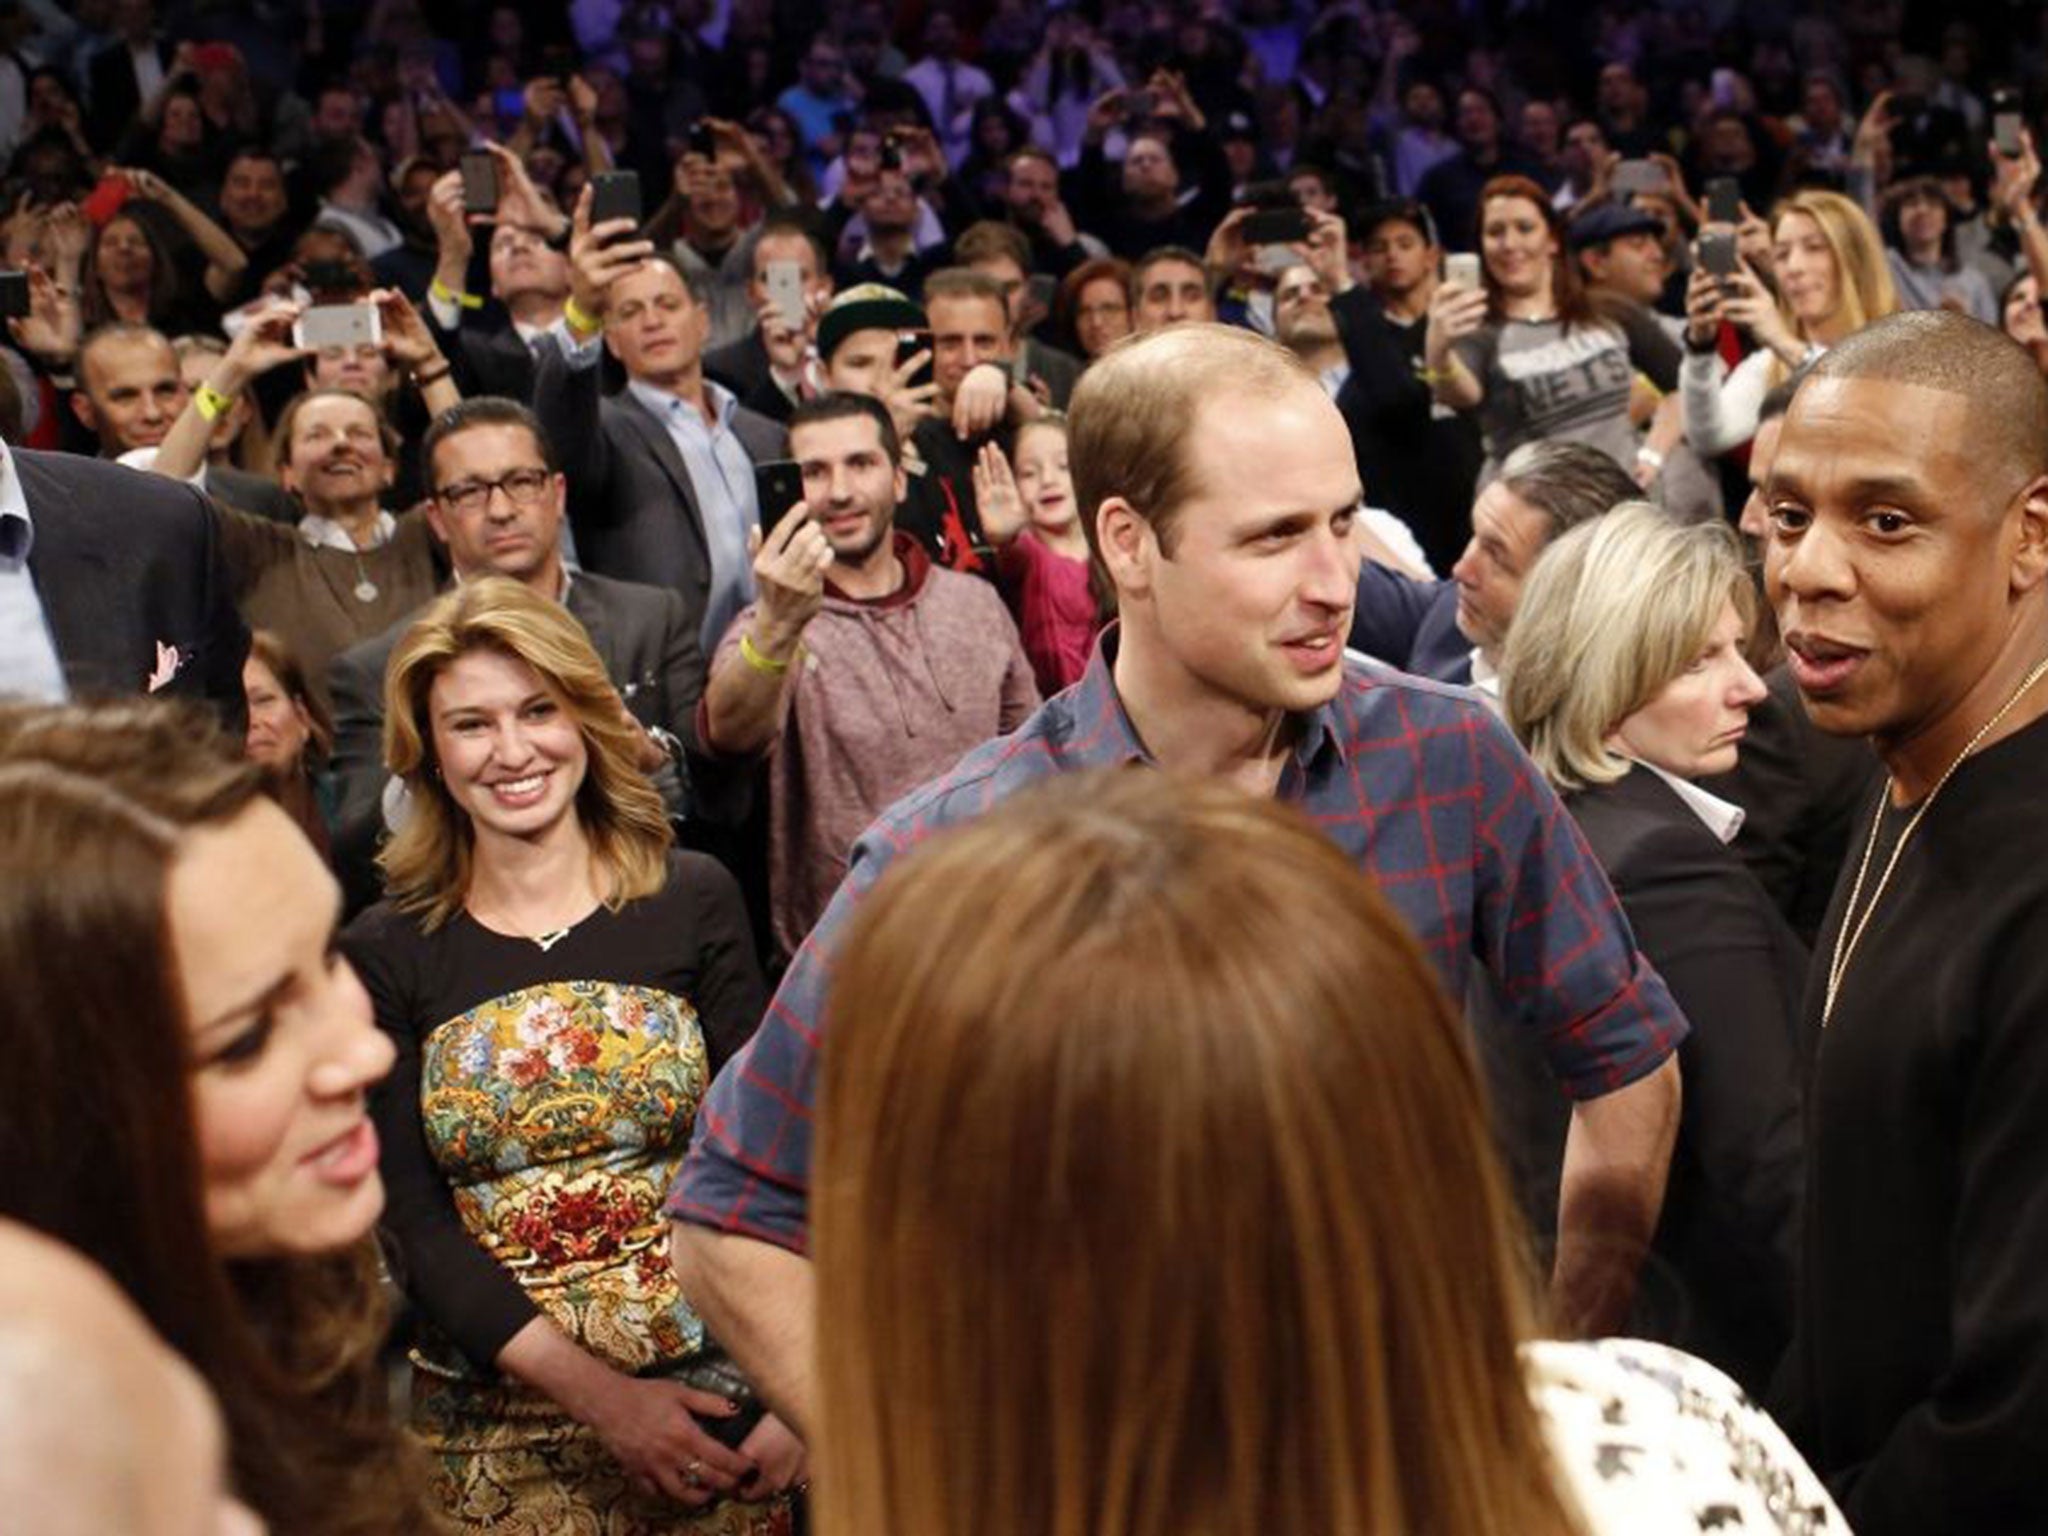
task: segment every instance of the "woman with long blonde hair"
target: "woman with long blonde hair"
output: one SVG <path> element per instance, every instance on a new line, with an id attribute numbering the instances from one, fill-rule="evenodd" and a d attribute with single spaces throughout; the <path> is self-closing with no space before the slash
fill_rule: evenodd
<path id="1" fill-rule="evenodd" d="M 1763 1518 L 1773 1498 L 1840 1518 L 1780 1433 L 1710 1368 L 1654 1345 L 1532 1345 L 1531 1273 L 1518 1246 L 1464 1031 L 1415 941 L 1362 874 L 1297 812 L 1221 784 L 1128 770 L 1055 782 L 937 838 L 890 870 L 858 909 L 833 973 L 823 1047 L 813 1229 L 820 1384 L 817 1507 L 824 1536 L 1261 1536 L 1273 1532 L 1492 1536 L 1696 1532 L 1695 1510 L 1716 1503 Z"/>
<path id="2" fill-rule="evenodd" d="M 1795 369 L 1870 322 L 1896 312 L 1900 305 L 1879 231 L 1858 203 L 1839 193 L 1810 188 L 1779 202 L 1771 219 L 1771 272 L 1775 294 L 1751 265 L 1739 259 L 1734 273 L 1718 279 L 1696 262 L 1687 290 L 1686 356 L 1679 375 L 1687 441 L 1702 457 L 1725 453 L 1753 437 L 1763 396 Z M 1725 318 L 1740 329 L 1755 349 L 1731 370 L 1716 352 L 1720 323 Z"/>
<path id="3" fill-rule="evenodd" d="M 586 1530 L 612 1536 L 778 1536 L 789 1528 L 785 1490 L 802 1476 L 803 1448 L 773 1417 L 760 1414 L 676 1287 L 661 1208 L 711 1076 L 758 1022 L 763 990 L 737 885 L 712 859 L 674 849 L 659 794 L 636 766 L 636 732 L 578 620 L 518 582 L 495 577 L 468 582 L 432 604 L 398 644 L 386 672 L 385 759 L 410 794 L 410 814 L 382 855 L 390 897 L 351 926 L 345 940 L 399 1057 L 378 1108 L 399 1271 L 424 1320 L 413 1375 L 413 1426 L 437 1458 L 443 1507 L 462 1527 L 515 1536 Z"/>

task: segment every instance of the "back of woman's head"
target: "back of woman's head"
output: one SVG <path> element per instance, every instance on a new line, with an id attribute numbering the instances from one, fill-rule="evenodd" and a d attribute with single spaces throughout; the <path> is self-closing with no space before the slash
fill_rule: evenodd
<path id="1" fill-rule="evenodd" d="M 1732 604 L 1746 623 L 1754 619 L 1755 597 L 1735 534 L 1722 522 L 1684 523 L 1650 502 L 1628 502 L 1566 534 L 1548 546 L 1524 585 L 1501 663 L 1501 701 L 1508 724 L 1555 787 L 1568 790 L 1616 781 L 1629 771 L 1630 761 L 1607 744 L 1625 718 L 1649 703 L 1700 655 L 1725 605 Z"/>
<path id="2" fill-rule="evenodd" d="M 834 1536 L 881 1528 L 907 1536 L 1146 1536 L 1193 1532 L 1530 1532 L 1558 1526 L 1533 1416 L 1516 1374 L 1526 1281 L 1462 1032 L 1414 940 L 1338 849 L 1292 812 L 1214 783 L 1119 771 L 1024 796 L 912 855 L 866 899 L 835 962 L 824 1048 L 814 1226 L 824 1407 L 818 1439 L 822 1528 Z"/>
<path id="3" fill-rule="evenodd" d="M 440 773 L 434 745 L 432 694 L 435 681 L 462 657 L 482 650 L 523 662 L 574 718 L 587 751 L 587 768 L 575 802 L 612 904 L 659 889 L 672 836 L 659 794 L 636 764 L 637 730 L 621 713 L 620 698 L 582 625 L 567 609 L 509 578 L 489 577 L 466 582 L 430 605 L 399 642 L 385 671 L 384 757 L 389 770 L 403 778 L 412 797 L 412 813 L 379 856 L 393 901 L 436 927 L 458 911 L 470 882 L 475 830 Z"/>

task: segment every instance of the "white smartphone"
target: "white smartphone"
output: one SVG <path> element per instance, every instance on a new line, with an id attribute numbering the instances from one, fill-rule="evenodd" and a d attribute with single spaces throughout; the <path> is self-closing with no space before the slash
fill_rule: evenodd
<path id="1" fill-rule="evenodd" d="M 1449 283 L 1469 288 L 1479 288 L 1482 283 L 1480 258 L 1476 253 L 1452 252 L 1445 255 L 1445 280 Z"/>
<path id="2" fill-rule="evenodd" d="M 766 296 L 785 322 L 792 327 L 802 327 L 807 319 L 801 263 L 786 261 L 773 261 L 766 264 L 763 279 Z"/>
<path id="3" fill-rule="evenodd" d="M 364 344 L 381 345 L 381 320 L 377 309 L 372 303 L 317 306 L 307 309 L 293 325 L 293 345 L 304 348 L 355 347 Z"/>

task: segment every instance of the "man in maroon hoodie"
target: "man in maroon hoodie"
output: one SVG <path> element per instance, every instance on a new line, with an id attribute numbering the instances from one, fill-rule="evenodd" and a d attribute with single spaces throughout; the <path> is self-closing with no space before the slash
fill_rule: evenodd
<path id="1" fill-rule="evenodd" d="M 935 565 L 919 542 L 893 525 L 905 484 L 900 441 L 887 408 L 868 395 L 834 394 L 799 406 L 789 424 L 791 454 L 801 467 L 805 498 L 766 535 L 751 539 L 759 599 L 736 615 L 718 647 L 701 708 L 700 736 L 714 755 L 766 757 L 770 813 L 770 908 L 778 957 L 792 955 L 843 879 L 853 841 L 890 803 L 955 763 L 966 750 L 1021 723 L 1040 701 L 1013 623 L 992 585 Z"/>

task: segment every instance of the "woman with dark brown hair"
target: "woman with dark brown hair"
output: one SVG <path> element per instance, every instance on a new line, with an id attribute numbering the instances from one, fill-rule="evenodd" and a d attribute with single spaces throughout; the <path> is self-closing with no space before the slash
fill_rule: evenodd
<path id="1" fill-rule="evenodd" d="M 269 791 L 299 825 L 324 858 L 330 853 L 329 817 L 332 790 L 326 770 L 333 743 L 333 723 L 327 706 L 311 688 L 304 670 L 287 644 L 273 631 L 258 629 L 251 632 L 250 649 L 242 673 L 248 716 L 244 754 L 263 770 Z"/>
<path id="2" fill-rule="evenodd" d="M 420 1477 L 390 1420 L 378 1354 L 387 1326 L 370 1233 L 384 1202 L 364 1093 L 393 1060 L 354 975 L 333 951 L 339 892 L 302 836 L 262 793 L 260 775 L 206 717 L 153 701 L 100 706 L 0 710 L 0 1018 L 9 1064 L 0 1078 L 0 1212 L 62 1239 L 104 1267 L 219 1396 L 231 1432 L 233 1476 L 241 1494 L 278 1532 L 363 1536 L 432 1531 Z"/>
<path id="3" fill-rule="evenodd" d="M 1464 1032 L 1417 943 L 1361 873 L 1296 811 L 1222 784 L 1123 769 L 1034 791 L 936 839 L 887 872 L 857 913 L 834 968 L 822 1058 L 813 1228 L 820 1384 L 818 1514 L 824 1536 L 1261 1536 L 1270 1532 L 1507 1536 L 1696 1533 L 1714 1508 L 1726 1524 L 1775 1528 L 1788 1508 L 1816 1531 L 1842 1528 L 1826 1494 L 1775 1426 L 1709 1367 L 1654 1344 L 1534 1344 L 1530 1289 Z"/>
<path id="4" fill-rule="evenodd" d="M 1488 484 L 1509 452 L 1526 441 L 1564 437 L 1598 446 L 1626 470 L 1635 466 L 1638 442 L 1631 416 L 1631 383 L 1645 361 L 1634 356 L 1628 333 L 1596 310 L 1581 284 L 1566 246 L 1562 218 L 1540 186 L 1521 176 L 1499 176 L 1487 182 L 1481 193 L 1479 230 L 1480 283 L 1472 286 L 1453 271 L 1431 296 L 1424 347 L 1425 379 L 1442 405 L 1477 414 L 1487 456 L 1478 483 Z"/>
<path id="5" fill-rule="evenodd" d="M 678 1290 L 659 1204 L 686 1150 L 700 1095 L 760 1017 L 763 990 L 736 882 L 706 855 L 676 851 L 659 795 L 637 767 L 637 733 L 580 623 L 561 606 L 506 578 L 471 580 L 432 604 L 397 645 L 386 674 L 385 759 L 409 791 L 410 815 L 381 855 L 391 897 L 353 924 L 346 939 L 400 1060 L 377 1107 L 393 1201 L 388 1226 L 424 1327 L 413 1358 L 412 1420 L 437 1462 L 436 1489 L 452 1519 L 495 1535 L 786 1536 L 790 1517 L 784 1491 L 802 1475 L 803 1446 L 771 1416 L 741 1411 L 747 1392 Z"/>

